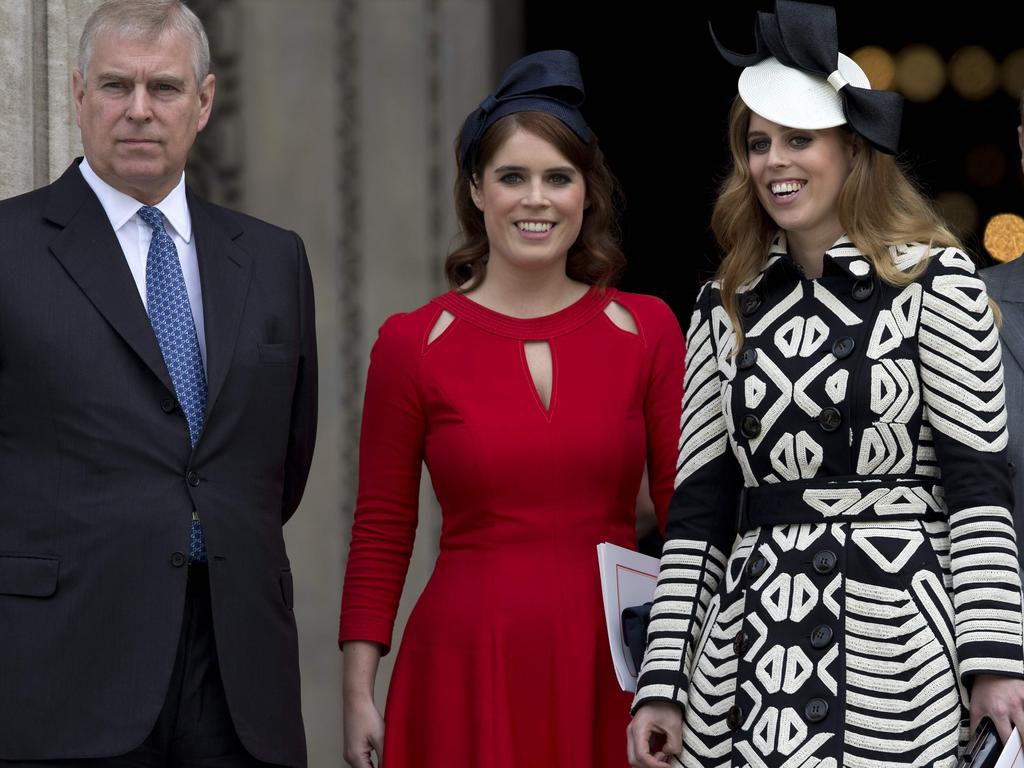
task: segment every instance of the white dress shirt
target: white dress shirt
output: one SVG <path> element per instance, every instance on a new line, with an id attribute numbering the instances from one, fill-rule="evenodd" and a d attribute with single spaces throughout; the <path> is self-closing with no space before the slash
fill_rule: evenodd
<path id="1" fill-rule="evenodd" d="M 83 158 L 79 168 L 84 178 L 98 198 L 115 232 L 143 303 L 148 309 L 146 287 L 146 264 L 153 230 L 136 214 L 144 204 L 117 190 L 101 179 Z M 178 183 L 166 197 L 154 206 L 163 214 L 167 231 L 175 245 L 184 278 L 204 369 L 207 365 L 207 357 L 203 308 L 197 253 L 192 232 L 192 225 L 187 203 L 183 173 Z"/>

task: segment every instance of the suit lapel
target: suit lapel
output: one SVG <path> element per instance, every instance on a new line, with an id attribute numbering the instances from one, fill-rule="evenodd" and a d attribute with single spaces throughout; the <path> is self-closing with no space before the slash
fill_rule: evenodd
<path id="1" fill-rule="evenodd" d="M 1003 320 L 1000 336 L 1004 345 L 1010 352 L 1020 367 L 1024 369 L 1024 303 L 1005 299 L 998 301 L 1002 312 Z"/>
<path id="2" fill-rule="evenodd" d="M 223 217 L 213 218 L 212 207 L 188 190 L 188 201 L 196 245 L 202 289 L 207 355 L 208 400 L 207 415 L 211 413 L 231 365 L 250 280 L 250 260 L 248 255 L 236 242 L 243 230 L 232 221 L 230 226 Z"/>
<path id="3" fill-rule="evenodd" d="M 50 250 L 105 319 L 173 394 L 174 389 L 139 293 L 116 236 L 102 207 L 74 163 L 52 186 L 52 195 L 43 216 L 63 228 L 50 243 Z"/>
<path id="4" fill-rule="evenodd" d="M 1002 324 L 1000 328 L 1000 338 L 1004 347 L 1009 350 L 1019 367 L 1024 368 L 1024 270 L 1024 262 L 1011 262 L 982 271 L 981 275 L 985 282 L 989 296 L 998 304 L 1002 315 Z"/>

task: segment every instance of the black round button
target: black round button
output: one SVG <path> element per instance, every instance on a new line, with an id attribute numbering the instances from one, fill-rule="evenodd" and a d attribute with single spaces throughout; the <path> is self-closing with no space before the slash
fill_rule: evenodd
<path id="1" fill-rule="evenodd" d="M 806 720 L 811 723 L 818 723 L 825 719 L 829 710 L 828 702 L 821 698 L 813 698 L 806 703 L 804 711 L 804 715 Z"/>
<path id="2" fill-rule="evenodd" d="M 763 302 L 759 294 L 755 292 L 749 292 L 744 294 L 741 303 L 741 313 L 745 316 L 750 316 L 757 312 Z"/>
<path id="3" fill-rule="evenodd" d="M 170 562 L 175 567 L 181 567 L 187 564 L 187 558 L 183 553 L 179 552 L 174 552 L 171 557 Z"/>
<path id="4" fill-rule="evenodd" d="M 853 297 L 856 301 L 864 301 L 871 297 L 875 288 L 872 280 L 868 279 L 863 279 L 857 281 L 854 285 L 851 292 Z"/>
<path id="5" fill-rule="evenodd" d="M 751 438 L 757 437 L 761 431 L 761 424 L 759 418 L 751 414 L 746 414 L 741 421 L 741 430 L 744 436 Z"/>
<path id="6" fill-rule="evenodd" d="M 735 636 L 733 642 L 733 649 L 736 656 L 741 656 L 746 651 L 747 645 L 747 638 L 744 631 L 740 630 Z"/>
<path id="7" fill-rule="evenodd" d="M 810 642 L 812 647 L 819 650 L 828 646 L 832 641 L 834 633 L 832 628 L 828 625 L 823 624 L 815 627 L 812 631 L 810 637 Z"/>
<path id="8" fill-rule="evenodd" d="M 726 719 L 727 726 L 732 730 L 738 729 L 742 723 L 743 719 L 743 712 L 740 706 L 734 704 L 729 710 Z"/>
<path id="9" fill-rule="evenodd" d="M 832 432 L 838 429 L 842 422 L 842 416 L 839 410 L 832 406 L 824 408 L 819 414 L 818 419 L 819 426 L 826 432 Z"/>
<path id="10" fill-rule="evenodd" d="M 1008 461 L 1008 467 L 1009 473 L 1011 478 L 1015 477 L 1016 472 L 1015 465 L 1013 461 Z"/>
<path id="11" fill-rule="evenodd" d="M 176 403 L 173 397 L 165 397 L 161 402 L 161 408 L 163 412 L 169 414 L 173 412 L 176 408 Z"/>
<path id="12" fill-rule="evenodd" d="M 747 346 L 738 358 L 738 367 L 743 370 L 751 368 L 755 363 L 757 359 L 758 353 L 757 349 L 748 347 Z"/>
<path id="13" fill-rule="evenodd" d="M 759 555 L 747 564 L 747 571 L 749 576 L 756 578 L 764 572 L 768 565 L 767 559 L 763 555 Z"/>
<path id="14" fill-rule="evenodd" d="M 196 487 L 200 485 L 200 479 L 198 475 L 195 471 L 189 471 L 186 476 L 186 479 L 189 485 L 193 487 Z"/>
<path id="15" fill-rule="evenodd" d="M 855 342 L 851 337 L 845 336 L 836 340 L 832 347 L 832 351 L 835 357 L 839 359 L 843 359 L 849 356 L 853 351 L 855 347 Z"/>
<path id="16" fill-rule="evenodd" d="M 831 572 L 835 569 L 837 562 L 837 557 L 831 550 L 821 550 L 814 555 L 812 562 L 813 567 L 816 572 L 820 574 L 827 574 Z"/>

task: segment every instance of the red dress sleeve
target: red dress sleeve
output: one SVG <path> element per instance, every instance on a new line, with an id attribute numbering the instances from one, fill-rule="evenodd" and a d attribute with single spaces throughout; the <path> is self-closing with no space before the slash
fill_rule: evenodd
<path id="1" fill-rule="evenodd" d="M 418 499 L 424 446 L 425 420 L 418 384 L 423 334 L 411 315 L 395 315 L 383 324 L 371 353 L 365 393 L 360 440 L 358 493 L 343 589 L 338 645 L 350 640 L 372 641 L 383 645 L 385 654 L 390 649 L 394 622 L 411 555 L 418 516 Z"/>
<path id="2" fill-rule="evenodd" d="M 661 300 L 646 296 L 648 305 L 640 315 L 641 330 L 651 351 L 651 369 L 644 407 L 644 413 L 647 438 L 647 460 L 650 494 L 655 507 L 660 532 L 664 535 L 668 508 L 675 484 L 676 464 L 678 458 L 685 358 L 685 345 L 679 323 L 670 308 Z"/>

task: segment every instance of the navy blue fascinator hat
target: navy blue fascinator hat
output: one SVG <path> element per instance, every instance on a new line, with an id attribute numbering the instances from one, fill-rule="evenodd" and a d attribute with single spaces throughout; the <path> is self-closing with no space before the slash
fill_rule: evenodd
<path id="1" fill-rule="evenodd" d="M 543 112 L 554 116 L 568 127 L 585 143 L 590 143 L 592 134 L 579 110 L 585 95 L 577 57 L 571 51 L 551 50 L 530 54 L 513 63 L 504 73 L 498 86 L 466 119 L 462 128 L 460 164 L 463 173 L 470 177 L 479 154 L 480 142 L 487 129 L 499 119 L 513 113 L 530 111 Z"/>
<path id="2" fill-rule="evenodd" d="M 755 52 L 741 55 L 726 48 L 710 33 L 722 57 L 735 66 L 744 67 L 738 86 L 740 97 L 752 111 L 778 124 L 800 129 L 820 129 L 845 124 L 879 150 L 893 155 L 898 151 L 903 99 L 896 93 L 872 90 L 866 74 L 853 60 L 839 52 L 836 16 L 834 7 L 789 0 L 777 0 L 774 13 L 759 12 L 755 28 Z"/>

